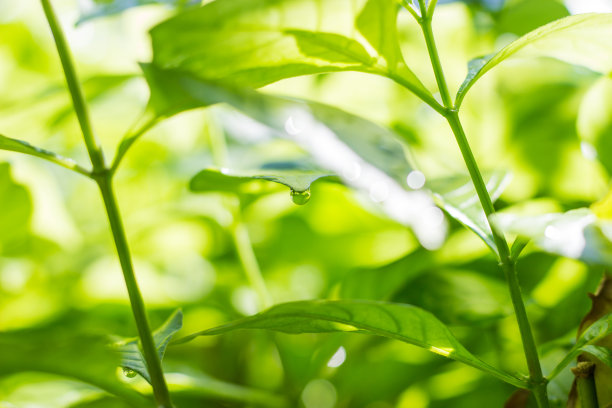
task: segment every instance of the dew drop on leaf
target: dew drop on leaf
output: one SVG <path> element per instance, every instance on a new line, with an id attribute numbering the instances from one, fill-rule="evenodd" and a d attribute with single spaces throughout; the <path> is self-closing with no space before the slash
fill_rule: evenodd
<path id="1" fill-rule="evenodd" d="M 137 373 L 137 372 L 129 368 L 124 367 L 123 370 L 123 374 L 128 378 L 132 378 L 136 377 Z"/>
<path id="2" fill-rule="evenodd" d="M 299 205 L 303 205 L 307 203 L 310 199 L 311 195 L 310 190 L 301 191 L 291 190 L 291 194 L 292 200 L 295 204 Z"/>

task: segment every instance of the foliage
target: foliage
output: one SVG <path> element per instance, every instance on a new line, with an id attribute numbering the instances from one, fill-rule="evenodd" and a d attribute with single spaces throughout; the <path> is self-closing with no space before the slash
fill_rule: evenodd
<path id="1" fill-rule="evenodd" d="M 77 20 L 73 4 L 44 0 L 40 2 L 54 38 L 42 39 L 39 9 L 16 2 L 0 5 L 0 79 L 0 406 L 97 407 L 184 407 L 217 406 L 398 408 L 500 406 L 518 407 L 607 406 L 612 388 L 610 269 L 612 262 L 610 170 L 610 92 L 612 13 L 573 14 L 558 0 L 475 1 L 341 0 L 81 1 Z"/>

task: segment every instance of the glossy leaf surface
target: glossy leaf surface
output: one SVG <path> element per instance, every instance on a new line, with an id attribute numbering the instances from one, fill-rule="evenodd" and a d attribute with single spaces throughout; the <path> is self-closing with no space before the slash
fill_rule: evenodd
<path id="1" fill-rule="evenodd" d="M 184 342 L 203 335 L 217 335 L 240 329 L 264 329 L 294 334 L 305 333 L 318 333 L 344 331 L 352 331 L 392 338 L 422 347 L 437 354 L 456 360 L 485 371 L 497 377 L 520 387 L 526 386 L 519 379 L 496 369 L 474 356 L 464 348 L 445 325 L 429 312 L 411 305 L 376 301 L 341 300 L 337 301 L 304 301 L 279 304 L 262 313 L 215 328 L 199 332 L 178 341 Z"/>

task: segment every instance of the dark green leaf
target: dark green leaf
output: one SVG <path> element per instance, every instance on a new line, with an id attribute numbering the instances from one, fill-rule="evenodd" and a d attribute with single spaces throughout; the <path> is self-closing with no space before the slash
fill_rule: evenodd
<path id="1" fill-rule="evenodd" d="M 144 357 L 139 347 L 138 339 L 135 339 L 115 344 L 121 354 L 121 361 L 120 365 L 126 370 L 131 370 L 139 374 L 149 382 L 151 381 Z M 183 316 L 181 311 L 177 310 L 172 314 L 164 324 L 154 331 L 153 336 L 156 348 L 158 352 L 160 360 L 162 360 L 167 346 L 173 335 L 182 328 L 182 320 Z"/>
<path id="2" fill-rule="evenodd" d="M 41 329 L 0 333 L 0 374 L 5 375 L 20 372 L 38 372 L 52 374 L 80 381 L 97 387 L 128 402 L 131 406 L 147 408 L 151 406 L 152 402 L 118 380 L 116 373 L 119 362 L 119 357 L 108 345 L 108 339 L 104 337 L 83 335 L 73 336 L 53 328 Z M 41 350 L 51 350 L 54 352 L 41 352 Z"/>
<path id="3" fill-rule="evenodd" d="M 431 95 L 405 64 L 399 49 L 396 30 L 397 4 L 392 0 L 217 0 L 199 9 L 181 14 L 157 26 L 151 31 L 155 64 L 163 68 L 181 68 L 203 79 L 220 80 L 239 85 L 258 87 L 286 78 L 302 75 L 338 71 L 360 71 L 390 76 L 420 95 L 434 102 Z"/>
<path id="4" fill-rule="evenodd" d="M 296 192 L 304 192 L 309 190 L 312 183 L 320 178 L 331 176 L 332 174 L 315 170 L 294 168 L 274 168 L 268 167 L 255 170 L 248 170 L 232 171 L 224 169 L 220 171 L 215 169 L 206 169 L 197 174 L 190 182 L 190 189 L 193 191 L 200 191 L 204 192 L 208 191 L 237 192 L 243 191 L 255 180 L 266 180 L 284 185 Z"/>
<path id="5" fill-rule="evenodd" d="M 495 244 L 489 224 L 473 184 L 469 176 L 465 175 L 429 181 L 426 186 L 434 193 L 437 204 L 443 209 L 452 217 L 473 231 L 491 248 L 493 252 L 497 253 L 497 248 Z M 510 181 L 511 177 L 510 173 L 503 171 L 496 171 L 489 175 L 485 175 L 487 189 L 494 202 L 501 194 Z"/>
<path id="6" fill-rule="evenodd" d="M 487 72 L 505 60 L 520 52 L 520 56 L 543 56 L 555 58 L 572 64 L 581 65 L 598 72 L 607 73 L 612 69 L 612 47 L 608 39 L 612 34 L 612 14 L 579 14 L 554 21 L 527 34 L 513 42 L 491 57 L 487 57 L 474 61 L 465 80 L 461 86 L 456 98 L 456 107 L 460 106 L 468 90 Z"/>
<path id="7" fill-rule="evenodd" d="M 445 325 L 429 312 L 410 305 L 377 301 L 353 300 L 340 300 L 336 301 L 304 301 L 279 304 L 262 313 L 215 328 L 196 333 L 177 342 L 181 343 L 203 335 L 217 335 L 240 329 L 264 329 L 295 334 L 303 333 L 344 332 L 356 332 L 387 337 L 419 346 L 438 354 L 464 363 L 484 371 L 519 387 L 527 387 L 523 381 L 491 366 L 474 356 L 464 348 Z"/>

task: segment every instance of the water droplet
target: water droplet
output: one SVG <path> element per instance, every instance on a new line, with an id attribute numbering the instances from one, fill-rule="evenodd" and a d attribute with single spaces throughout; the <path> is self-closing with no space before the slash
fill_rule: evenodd
<path id="1" fill-rule="evenodd" d="M 421 188 L 425 185 L 426 179 L 423 173 L 417 170 L 413 170 L 408 174 L 407 179 L 407 183 L 409 187 L 416 190 Z"/>
<path id="2" fill-rule="evenodd" d="M 137 376 L 137 372 L 129 368 L 124 367 L 123 370 L 123 374 L 128 378 L 133 378 Z"/>
<path id="3" fill-rule="evenodd" d="M 289 116 L 285 123 L 285 129 L 288 134 L 293 136 L 297 135 L 302 132 L 302 129 L 298 126 L 297 126 L 293 117 L 294 116 Z"/>
<path id="4" fill-rule="evenodd" d="M 310 190 L 301 191 L 291 190 L 291 197 L 293 202 L 298 205 L 303 205 L 307 203 L 310 199 L 311 195 Z"/>

